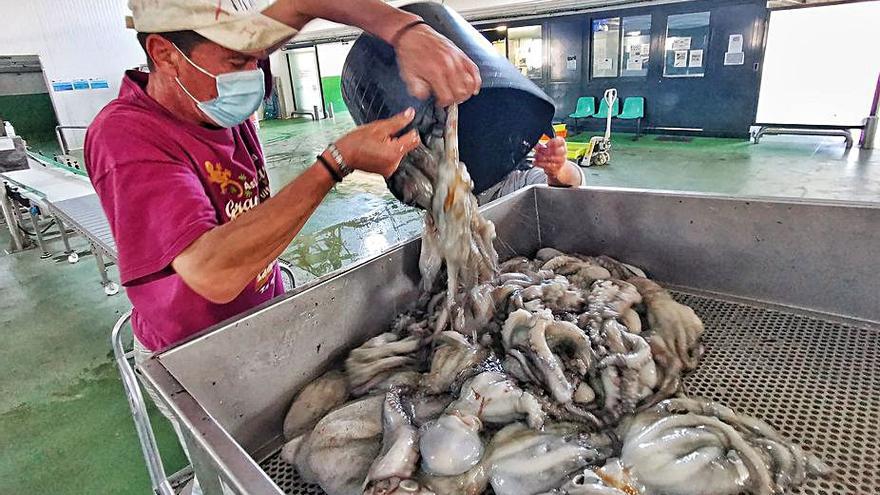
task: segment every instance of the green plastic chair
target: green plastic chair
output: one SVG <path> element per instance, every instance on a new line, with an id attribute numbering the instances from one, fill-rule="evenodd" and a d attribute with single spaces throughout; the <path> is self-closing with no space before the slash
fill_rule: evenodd
<path id="1" fill-rule="evenodd" d="M 600 102 L 599 111 L 592 117 L 600 119 L 607 119 L 609 109 L 607 104 L 603 98 Z M 616 117 L 619 113 L 619 98 L 614 100 L 613 104 L 611 107 L 611 117 Z"/>
<path id="2" fill-rule="evenodd" d="M 641 122 L 645 115 L 644 112 L 644 97 L 637 96 L 635 97 L 628 97 L 624 100 L 622 112 L 616 118 L 629 120 L 636 119 L 637 121 L 637 131 L 635 139 L 640 138 Z"/>
<path id="3" fill-rule="evenodd" d="M 573 126 L 576 130 L 579 119 L 592 117 L 595 113 L 596 110 L 595 105 L 595 99 L 592 97 L 580 97 L 577 101 L 576 108 L 574 113 L 569 114 L 569 118 L 574 119 Z"/>

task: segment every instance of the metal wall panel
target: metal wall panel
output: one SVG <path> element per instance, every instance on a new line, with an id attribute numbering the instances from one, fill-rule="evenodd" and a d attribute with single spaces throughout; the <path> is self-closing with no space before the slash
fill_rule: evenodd
<path id="1" fill-rule="evenodd" d="M 715 0 L 597 12 L 583 17 L 585 25 L 592 18 L 652 14 L 652 34 L 647 77 L 591 78 L 586 64 L 579 96 L 593 96 L 600 99 L 606 88 L 615 87 L 621 99 L 630 96 L 645 96 L 645 117 L 641 126 L 689 128 L 702 129 L 706 135 L 730 137 L 746 137 L 756 114 L 760 69 L 763 57 L 763 38 L 767 12 L 764 0 L 751 0 L 744 2 L 723 2 Z M 688 78 L 663 78 L 664 42 L 668 14 L 711 11 L 709 48 L 704 55 L 705 76 Z M 722 65 L 730 34 L 743 34 L 745 60 L 743 65 L 729 66 Z M 613 129 L 624 130 L 636 129 L 634 121 L 614 120 Z M 604 127 L 604 119 L 587 119 L 586 127 L 597 130 Z M 563 118 L 575 109 L 572 105 L 557 113 L 557 118 Z M 575 100 L 577 96 L 565 94 L 566 102 Z"/>
<path id="2" fill-rule="evenodd" d="M 636 190 L 589 188 L 564 190 L 539 188 L 537 198 L 542 240 L 563 251 L 575 250 L 587 254 L 608 254 L 644 268 L 651 277 L 665 283 L 877 322 L 880 318 L 880 297 L 876 275 L 869 267 L 875 265 L 880 238 L 880 205 L 836 202 L 750 198 Z"/>

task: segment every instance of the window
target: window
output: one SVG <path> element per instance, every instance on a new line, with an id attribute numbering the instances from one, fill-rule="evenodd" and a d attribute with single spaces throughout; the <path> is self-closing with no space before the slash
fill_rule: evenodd
<path id="1" fill-rule="evenodd" d="M 615 18 L 595 19 L 592 22 L 592 74 L 593 78 L 618 77 L 620 38 L 620 17 Z"/>
<path id="2" fill-rule="evenodd" d="M 649 58 L 651 34 L 651 15 L 646 15 L 638 16 L 624 17 L 622 24 L 622 39 L 623 49 L 621 53 L 620 76 L 646 76 Z"/>
<path id="3" fill-rule="evenodd" d="M 705 72 L 706 53 L 708 46 L 710 27 L 710 12 L 705 12 L 674 15 L 669 16 L 667 22 L 664 63 L 664 77 L 702 77 Z"/>
<path id="4" fill-rule="evenodd" d="M 526 76 L 531 79 L 542 79 L 543 75 L 543 56 L 542 27 L 539 25 L 511 28 L 507 29 L 508 49 L 509 60 Z"/>
<path id="5" fill-rule="evenodd" d="M 507 49 L 507 27 L 503 25 L 492 28 L 481 29 L 480 32 L 492 45 L 495 50 L 503 57 L 508 58 Z"/>

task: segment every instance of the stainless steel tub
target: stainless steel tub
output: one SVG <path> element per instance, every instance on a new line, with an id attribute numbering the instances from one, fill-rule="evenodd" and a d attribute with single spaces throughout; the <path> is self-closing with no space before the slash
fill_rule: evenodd
<path id="1" fill-rule="evenodd" d="M 751 198 L 600 188 L 560 189 L 533 186 L 485 208 L 486 215 L 497 224 L 499 255 L 530 254 L 543 245 L 567 251 L 608 254 L 645 268 L 652 277 L 674 288 L 676 297 L 695 308 L 706 324 L 706 355 L 697 372 L 685 379 L 689 393 L 716 399 L 740 411 L 763 418 L 834 466 L 836 479 L 810 481 L 798 493 L 880 493 L 880 448 L 877 444 L 880 419 L 880 292 L 874 271 L 880 249 L 880 205 Z M 417 296 L 419 240 L 412 240 L 346 270 L 328 275 L 276 302 L 219 325 L 178 346 L 157 355 L 142 367 L 144 378 L 154 384 L 183 425 L 195 469 L 206 493 L 321 493 L 299 481 L 294 471 L 277 457 L 284 414 L 295 392 L 350 348 L 380 331 Z"/>

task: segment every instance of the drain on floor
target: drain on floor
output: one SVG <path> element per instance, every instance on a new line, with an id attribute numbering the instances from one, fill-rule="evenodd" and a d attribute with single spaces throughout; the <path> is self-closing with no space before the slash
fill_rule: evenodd
<path id="1" fill-rule="evenodd" d="M 689 136 L 662 135 L 661 135 L 655 138 L 655 141 L 659 141 L 682 142 L 689 142 L 693 141 L 693 138 Z"/>

